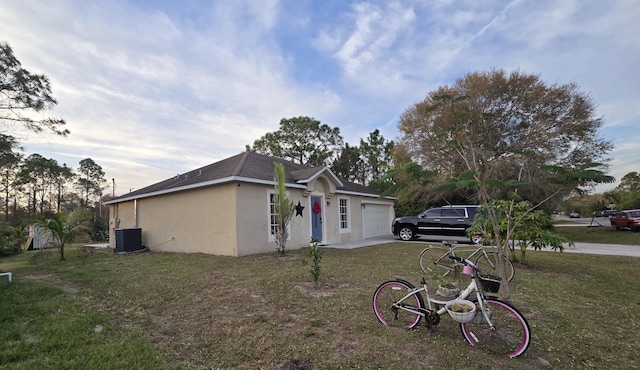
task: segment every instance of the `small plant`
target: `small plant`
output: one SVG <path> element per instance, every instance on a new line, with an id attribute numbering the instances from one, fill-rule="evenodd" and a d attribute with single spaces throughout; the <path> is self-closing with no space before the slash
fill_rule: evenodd
<path id="1" fill-rule="evenodd" d="M 310 272 L 313 278 L 315 284 L 317 287 L 321 272 L 321 260 L 325 250 L 319 249 L 318 244 L 319 240 L 317 238 L 313 237 L 310 242 L 310 247 L 307 256 L 311 259 L 311 263 Z M 302 261 L 304 265 L 308 264 L 306 259 Z"/>

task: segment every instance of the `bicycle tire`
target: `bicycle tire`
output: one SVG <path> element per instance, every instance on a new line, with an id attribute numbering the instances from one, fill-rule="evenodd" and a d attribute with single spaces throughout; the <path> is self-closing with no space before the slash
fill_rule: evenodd
<path id="1" fill-rule="evenodd" d="M 501 278 L 501 275 L 497 268 L 496 262 L 496 258 L 500 254 L 493 252 L 487 252 L 486 255 L 482 254 L 476 259 L 475 263 L 480 269 L 483 274 L 488 274 L 496 276 Z M 504 255 L 500 255 L 504 265 L 507 270 L 507 276 L 509 282 L 514 278 L 515 274 L 515 269 L 511 261 Z"/>
<path id="2" fill-rule="evenodd" d="M 418 314 L 395 308 L 393 308 L 393 304 L 398 302 L 410 291 L 414 288 L 412 284 L 402 280 L 392 280 L 383 283 L 377 288 L 373 296 L 373 308 L 376 316 L 381 323 L 387 326 L 394 327 L 401 327 L 411 329 L 417 325 L 422 316 Z M 403 301 L 410 305 L 415 306 L 420 309 L 424 307 L 423 299 L 418 292 Z"/>
<path id="3" fill-rule="evenodd" d="M 438 276 L 447 276 L 454 268 L 454 261 L 448 258 L 449 250 L 441 247 L 427 247 L 419 254 L 419 262 L 421 270 L 426 274 L 432 274 Z"/>
<path id="4" fill-rule="evenodd" d="M 530 327 L 526 319 L 517 309 L 505 302 L 492 298 L 488 298 L 485 302 L 490 312 L 490 318 L 496 330 L 491 329 L 484 318 L 476 301 L 477 312 L 475 318 L 469 322 L 460 324 L 461 331 L 466 341 L 473 346 L 482 348 L 488 352 L 502 355 L 506 354 L 510 358 L 518 357 L 526 351 L 531 341 L 531 334 Z"/>

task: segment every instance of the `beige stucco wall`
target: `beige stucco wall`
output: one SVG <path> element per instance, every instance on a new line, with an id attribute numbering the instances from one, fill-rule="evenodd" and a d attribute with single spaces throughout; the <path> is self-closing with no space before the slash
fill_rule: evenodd
<path id="1" fill-rule="evenodd" d="M 197 253 L 236 256 L 275 252 L 277 247 L 270 232 L 269 193 L 273 191 L 273 185 L 240 182 L 226 184 L 139 199 L 110 206 L 110 235 L 111 247 L 115 247 L 114 228 L 141 227 L 143 245 L 154 251 Z M 323 244 L 334 244 L 362 240 L 364 235 L 361 203 L 371 201 L 389 205 L 389 211 L 393 214 L 393 201 L 348 194 L 331 193 L 335 188 L 328 177 L 321 175 L 305 188 L 288 188 L 288 197 L 295 203 L 305 207 L 301 216 L 294 216 L 289 226 L 290 236 L 285 249 L 292 250 L 308 246 L 311 236 L 312 196 L 322 197 Z M 349 228 L 341 231 L 339 212 L 340 198 L 349 199 Z"/>
<path id="2" fill-rule="evenodd" d="M 270 221 L 269 194 L 275 187 L 267 185 L 247 183 L 242 183 L 237 187 L 238 211 L 237 215 L 238 231 L 238 256 L 276 251 L 276 244 L 270 233 Z M 305 217 L 294 216 L 289 226 L 290 237 L 284 249 L 298 249 L 309 244 L 310 236 L 310 229 L 304 227 L 306 221 Z M 303 206 L 307 198 L 302 197 L 302 189 L 288 189 L 288 196 L 296 205 L 299 200 Z M 309 210 L 308 206 L 305 211 Z"/>
<path id="3" fill-rule="evenodd" d="M 120 228 L 135 227 L 135 217 L 134 204 L 137 203 L 137 212 L 138 226 L 142 229 L 142 244 L 153 251 L 163 251 L 211 254 L 237 256 L 236 247 L 237 243 L 236 220 L 236 184 L 234 183 L 152 197 L 144 198 L 119 204 Z"/>

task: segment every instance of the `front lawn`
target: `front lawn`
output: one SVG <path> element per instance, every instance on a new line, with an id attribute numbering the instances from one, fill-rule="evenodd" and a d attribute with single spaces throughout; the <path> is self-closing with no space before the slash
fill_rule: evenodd
<path id="1" fill-rule="evenodd" d="M 589 227 L 585 225 L 579 226 L 562 226 L 556 225 L 554 229 L 557 233 L 566 237 L 574 242 L 596 243 L 607 244 L 612 244 L 633 245 L 640 246 L 640 232 L 636 232 L 628 230 L 616 230 L 608 224 L 603 226 L 599 226 Z"/>
<path id="2" fill-rule="evenodd" d="M 490 355 L 467 345 L 453 321 L 445 316 L 433 334 L 422 325 L 414 331 L 388 329 L 377 321 L 371 307 L 372 293 L 383 280 L 401 277 L 417 284 L 421 275 L 417 258 L 425 243 L 394 243 L 353 250 L 327 250 L 323 259 L 320 286 L 315 288 L 308 267 L 300 263 L 305 251 L 290 251 L 285 259 L 269 254 L 237 258 L 190 254 L 146 253 L 125 256 L 101 252 L 84 259 L 69 253 L 69 260 L 60 263 L 54 258 L 33 264 L 29 253 L 0 260 L 0 271 L 13 271 L 15 282 L 0 281 L 0 366 L 4 369 L 67 368 L 119 369 L 218 368 L 223 369 L 292 368 L 508 368 L 529 369 L 552 368 L 630 368 L 638 365 L 640 317 L 639 259 L 528 251 L 526 266 L 518 265 L 511 289 L 516 306 L 526 315 L 532 328 L 532 345 L 522 357 L 514 360 Z"/>

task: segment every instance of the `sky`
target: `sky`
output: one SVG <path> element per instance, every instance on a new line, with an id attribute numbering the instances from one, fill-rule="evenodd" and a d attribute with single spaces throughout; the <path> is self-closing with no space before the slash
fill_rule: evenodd
<path id="1" fill-rule="evenodd" d="M 482 0 L 408 0 L 404 1 L 296 0 L 146 0 L 44 0 L 16 1 L 0 1 L 0 40 L 8 43 L 26 70 L 48 76 L 58 105 L 46 115 L 65 119 L 70 135 L 19 133 L 26 155 L 37 153 L 77 169 L 80 159 L 91 158 L 103 168 L 111 192 L 120 195 L 240 153 L 266 133 L 277 130 L 281 119 L 308 115 L 340 131 L 347 144 L 356 145 L 377 128 L 387 140 L 399 139 L 398 120 L 403 112 L 440 86 L 450 85 L 467 73 L 497 68 L 539 75 L 548 84 L 575 83 L 591 97 L 604 124 L 599 133 L 616 147 L 608 155 L 611 175 L 619 179 L 630 171 L 640 172 L 640 0 Z M 597 188 L 601 191 L 613 189 L 616 183 Z"/>

